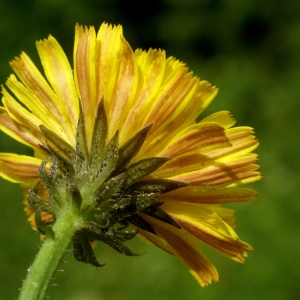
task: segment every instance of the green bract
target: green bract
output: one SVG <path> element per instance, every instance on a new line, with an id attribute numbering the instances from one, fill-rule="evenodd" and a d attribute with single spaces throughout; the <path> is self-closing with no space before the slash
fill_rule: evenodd
<path id="1" fill-rule="evenodd" d="M 49 238 L 54 238 L 54 234 L 51 228 L 61 213 L 66 210 L 71 210 L 82 219 L 73 238 L 74 257 L 79 261 L 92 264 L 97 267 L 103 266 L 96 259 L 90 242 L 101 241 L 107 244 L 120 253 L 131 256 L 138 255 L 123 244 L 135 236 L 139 228 L 155 234 L 155 230 L 143 217 L 143 213 L 179 228 L 181 227 L 173 218 L 159 207 L 163 203 L 157 201 L 160 194 L 188 185 L 184 182 L 165 179 L 147 179 L 148 175 L 155 171 L 166 162 L 170 161 L 168 157 L 151 157 L 142 159 L 130 165 L 131 159 L 138 153 L 152 125 L 148 125 L 138 132 L 119 149 L 118 132 L 107 142 L 107 119 L 103 101 L 99 101 L 89 154 L 85 136 L 84 119 L 82 111 L 79 118 L 76 136 L 76 148 L 74 149 L 56 134 L 44 126 L 39 126 L 47 141 L 48 148 L 42 147 L 49 155 L 42 163 L 39 170 L 39 176 L 49 192 L 49 202 L 47 203 L 40 199 L 37 194 L 39 183 L 28 194 L 29 205 L 36 210 L 35 219 L 38 230 Z M 43 222 L 41 215 L 42 211 L 53 216 L 53 222 Z M 134 230 L 130 232 L 126 230 L 129 225 L 133 225 Z"/>

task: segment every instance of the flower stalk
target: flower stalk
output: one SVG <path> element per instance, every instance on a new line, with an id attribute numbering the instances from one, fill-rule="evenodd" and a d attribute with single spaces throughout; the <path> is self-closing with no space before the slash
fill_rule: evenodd
<path id="1" fill-rule="evenodd" d="M 44 299 L 48 287 L 56 270 L 64 255 L 66 250 L 70 243 L 76 230 L 80 229 L 81 219 L 79 216 L 68 210 L 63 211 L 53 227 L 54 237 L 47 237 L 43 243 L 33 263 L 29 269 L 27 276 L 23 283 L 20 294 L 19 300 L 40 300 Z"/>

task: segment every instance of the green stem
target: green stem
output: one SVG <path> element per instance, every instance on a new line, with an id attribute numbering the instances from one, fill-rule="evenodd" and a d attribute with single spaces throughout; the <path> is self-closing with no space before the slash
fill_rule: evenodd
<path id="1" fill-rule="evenodd" d="M 41 248 L 28 272 L 27 276 L 24 282 L 20 293 L 19 300 L 40 300 L 44 299 L 47 288 L 60 262 L 63 257 L 68 246 L 75 232 L 80 226 L 80 218 L 75 215 L 73 211 L 69 211 L 67 212 L 62 212 L 53 227 L 54 235 L 55 235 L 54 239 L 48 238 L 44 241 Z"/>

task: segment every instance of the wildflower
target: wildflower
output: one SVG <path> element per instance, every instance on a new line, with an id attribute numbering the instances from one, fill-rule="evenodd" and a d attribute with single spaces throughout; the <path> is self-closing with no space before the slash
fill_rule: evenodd
<path id="1" fill-rule="evenodd" d="M 205 243 L 225 255 L 241 263 L 252 247 L 240 240 L 235 232 L 234 210 L 222 207 L 224 203 L 252 201 L 256 196 L 255 191 L 237 186 L 259 180 L 261 176 L 256 170 L 257 155 L 252 153 L 258 144 L 250 127 L 233 127 L 235 121 L 228 112 L 222 111 L 209 116 L 197 123 L 196 118 L 207 107 L 217 94 L 217 88 L 189 73 L 185 65 L 172 57 L 166 58 L 164 51 L 152 49 L 146 52 L 139 49 L 133 52 L 122 34 L 122 27 L 103 24 L 98 31 L 76 25 L 75 36 L 73 71 L 59 43 L 51 35 L 45 40 L 37 42 L 37 48 L 45 74 L 44 78 L 27 55 L 23 53 L 10 63 L 17 76 L 11 74 L 2 90 L 4 107 L 0 107 L 0 127 L 5 133 L 34 150 L 34 157 L 7 153 L 0 153 L 0 175 L 10 181 L 20 183 L 24 190 L 29 191 L 26 209 L 32 225 L 48 238 L 55 238 L 54 225 L 64 211 L 70 211 L 78 216 L 81 222 L 76 223 L 72 239 L 76 260 L 100 266 L 90 245 L 92 241 L 101 240 L 125 255 L 139 255 L 130 250 L 124 243 L 138 234 L 163 250 L 179 258 L 203 287 L 219 277 L 215 268 L 202 251 L 201 243 Z M 130 232 L 125 230 L 129 225 L 134 229 Z"/>

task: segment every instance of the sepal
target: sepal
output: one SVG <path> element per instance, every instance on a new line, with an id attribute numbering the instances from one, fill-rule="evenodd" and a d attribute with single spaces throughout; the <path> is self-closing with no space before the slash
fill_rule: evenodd
<path id="1" fill-rule="evenodd" d="M 144 159 L 130 165 L 126 170 L 126 178 L 124 182 L 123 187 L 126 188 L 142 179 L 156 170 L 165 163 L 171 159 L 167 157 L 153 157 Z"/>
<path id="2" fill-rule="evenodd" d="M 144 213 L 150 216 L 166 223 L 178 228 L 179 229 L 181 228 L 180 224 L 174 220 L 171 216 L 162 209 L 158 207 L 151 206 L 151 207 L 145 209 L 143 212 Z"/>
<path id="3" fill-rule="evenodd" d="M 99 158 L 99 163 L 96 169 L 92 170 L 91 178 L 89 184 L 89 191 L 93 196 L 103 183 L 107 180 L 109 176 L 115 169 L 118 157 L 118 149 L 119 137 L 119 133 L 117 132 L 112 138 L 105 148 L 103 152 Z"/>
<path id="4" fill-rule="evenodd" d="M 106 142 L 108 131 L 108 123 L 106 114 L 104 106 L 104 101 L 103 97 L 102 97 L 98 105 L 95 119 L 92 137 L 90 151 L 91 152 L 90 159 L 90 168 L 93 169 L 98 165 L 102 154 L 106 144 Z"/>
<path id="5" fill-rule="evenodd" d="M 118 162 L 116 168 L 118 170 L 122 170 L 139 151 L 143 144 L 149 131 L 153 125 L 154 124 L 149 124 L 142 129 L 138 132 L 130 139 L 121 146 L 119 150 L 119 157 Z"/>
<path id="6" fill-rule="evenodd" d="M 36 209 L 40 206 L 44 204 L 44 201 L 37 195 L 39 187 L 41 182 L 37 182 L 34 187 L 30 190 L 27 196 L 28 200 L 28 204 L 33 208 Z"/>
<path id="7" fill-rule="evenodd" d="M 139 215 L 135 215 L 128 217 L 126 220 L 138 228 L 145 230 L 148 232 L 155 234 L 157 234 L 156 233 L 153 227 L 145 220 Z"/>
<path id="8" fill-rule="evenodd" d="M 169 192 L 176 189 L 187 186 L 190 184 L 188 183 L 183 181 L 179 181 L 167 179 L 152 179 L 150 180 L 145 180 L 139 181 L 131 185 L 128 189 L 131 193 L 137 194 L 146 193 L 164 193 Z"/>
<path id="9" fill-rule="evenodd" d="M 36 211 L 35 214 L 35 221 L 37 228 L 42 235 L 46 235 L 48 239 L 49 238 L 54 239 L 54 233 L 51 227 L 53 224 L 53 222 L 44 222 L 44 221 L 41 217 L 41 216 L 42 211 L 45 211 L 45 209 L 43 206 L 39 206 Z"/>
<path id="10" fill-rule="evenodd" d="M 100 264 L 97 260 L 95 256 L 94 252 L 88 240 L 83 232 L 79 231 L 77 231 L 73 239 L 73 250 L 75 259 L 81 262 L 87 263 L 92 265 L 96 267 L 102 267 L 106 264 Z"/>
<path id="11" fill-rule="evenodd" d="M 94 232 L 87 232 L 87 236 L 92 240 L 96 240 L 101 241 L 112 247 L 115 250 L 120 253 L 124 255 L 131 256 L 138 256 L 142 255 L 142 254 L 134 252 L 124 245 L 121 240 L 116 239 L 116 235 L 112 232 L 114 231 L 109 230 L 103 234 L 98 234 Z"/>
<path id="12" fill-rule="evenodd" d="M 75 154 L 74 167 L 77 172 L 78 172 L 77 176 L 80 177 L 80 174 L 84 174 L 87 170 L 89 161 L 88 149 L 87 146 L 85 128 L 84 116 L 82 110 L 81 106 L 80 105 L 80 110 L 78 122 L 76 132 L 76 141 Z"/>

